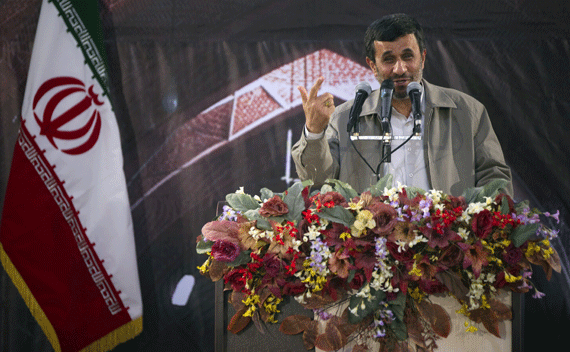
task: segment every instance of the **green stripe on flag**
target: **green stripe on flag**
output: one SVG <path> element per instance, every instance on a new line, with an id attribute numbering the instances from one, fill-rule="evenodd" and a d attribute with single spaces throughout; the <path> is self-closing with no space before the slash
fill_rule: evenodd
<path id="1" fill-rule="evenodd" d="M 74 37 L 82 51 L 86 62 L 91 69 L 95 77 L 104 91 L 104 95 L 108 95 L 108 66 L 106 59 L 102 29 L 98 1 L 72 0 L 49 0 L 57 9 L 60 16 L 64 21 L 69 31 Z"/>

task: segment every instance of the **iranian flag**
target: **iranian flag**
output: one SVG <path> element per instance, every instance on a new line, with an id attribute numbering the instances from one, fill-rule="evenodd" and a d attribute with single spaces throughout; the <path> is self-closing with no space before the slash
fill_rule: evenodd
<path id="1" fill-rule="evenodd" d="M 118 126 L 109 97 L 107 69 L 97 0 L 44 0 L 37 29 L 22 110 L 21 125 L 13 156 L 0 227 L 0 258 L 4 267 L 56 351 L 107 351 L 140 333 L 142 329 L 142 303 L 139 284 L 133 229 L 126 187 Z"/>

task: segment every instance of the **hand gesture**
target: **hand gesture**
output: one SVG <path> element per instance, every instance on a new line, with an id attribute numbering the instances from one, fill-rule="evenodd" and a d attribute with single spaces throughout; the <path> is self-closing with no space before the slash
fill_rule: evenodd
<path id="1" fill-rule="evenodd" d="M 308 130 L 313 133 L 320 133 L 325 130 L 329 122 L 331 116 L 335 108 L 332 94 L 328 93 L 318 96 L 316 96 L 324 80 L 324 77 L 320 77 L 308 93 L 305 87 L 299 86 L 298 88 L 301 94 L 303 108 L 306 119 L 306 126 Z"/>

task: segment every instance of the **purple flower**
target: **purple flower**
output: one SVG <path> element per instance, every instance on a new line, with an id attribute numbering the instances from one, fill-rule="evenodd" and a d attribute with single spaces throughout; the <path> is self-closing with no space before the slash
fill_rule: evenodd
<path id="1" fill-rule="evenodd" d="M 560 212 L 558 209 L 557 212 L 554 214 L 548 213 L 550 212 L 545 212 L 544 214 L 545 216 L 554 218 L 556 221 L 558 225 L 559 221 L 559 218 Z"/>
<path id="2" fill-rule="evenodd" d="M 535 293 L 532 297 L 536 299 L 540 299 L 544 297 L 545 295 L 545 294 L 541 292 L 536 289 L 535 288 Z"/>

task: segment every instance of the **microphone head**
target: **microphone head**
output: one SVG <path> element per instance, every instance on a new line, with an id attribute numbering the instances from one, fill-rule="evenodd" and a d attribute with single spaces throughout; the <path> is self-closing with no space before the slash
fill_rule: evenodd
<path id="1" fill-rule="evenodd" d="M 389 90 L 393 90 L 394 88 L 394 84 L 393 80 L 389 78 L 389 79 L 384 80 L 381 84 L 381 90 L 387 89 Z"/>
<path id="2" fill-rule="evenodd" d="M 419 92 L 421 91 L 421 87 L 420 83 L 414 81 L 414 82 L 409 83 L 407 87 L 407 94 L 410 95 L 410 91 L 411 92 L 415 90 Z"/>
<path id="3" fill-rule="evenodd" d="M 366 82 L 360 82 L 355 88 L 355 92 L 362 91 L 363 91 L 368 95 L 370 94 L 372 90 L 370 84 Z"/>

